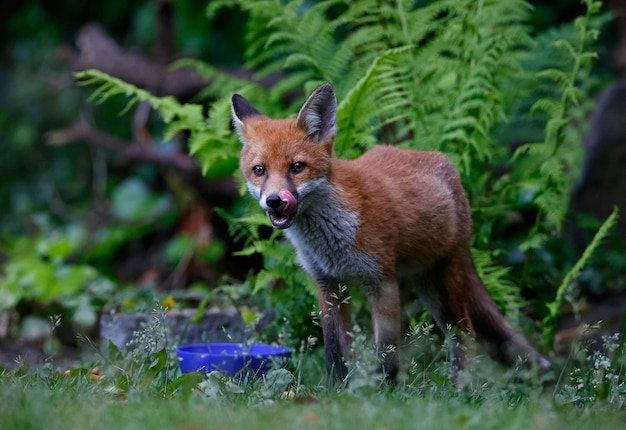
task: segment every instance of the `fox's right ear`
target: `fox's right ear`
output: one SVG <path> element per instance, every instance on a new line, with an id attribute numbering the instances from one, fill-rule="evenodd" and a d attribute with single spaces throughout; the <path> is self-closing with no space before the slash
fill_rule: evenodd
<path id="1" fill-rule="evenodd" d="M 241 142 L 245 144 L 243 137 L 243 132 L 245 119 L 250 116 L 258 115 L 262 115 L 259 111 L 250 104 L 245 98 L 238 94 L 233 94 L 231 102 L 232 110 L 233 124 L 240 138 Z"/>

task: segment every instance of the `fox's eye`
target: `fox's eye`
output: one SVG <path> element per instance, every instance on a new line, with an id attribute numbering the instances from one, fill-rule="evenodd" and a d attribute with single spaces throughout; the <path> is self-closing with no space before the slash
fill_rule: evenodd
<path id="1" fill-rule="evenodd" d="M 255 176 L 262 176 L 265 174 L 266 170 L 264 166 L 260 165 L 255 165 L 253 168 L 253 172 Z"/>
<path id="2" fill-rule="evenodd" d="M 293 163 L 290 168 L 291 172 L 295 173 L 299 173 L 304 170 L 305 166 L 306 167 L 305 163 L 301 162 L 298 161 Z"/>

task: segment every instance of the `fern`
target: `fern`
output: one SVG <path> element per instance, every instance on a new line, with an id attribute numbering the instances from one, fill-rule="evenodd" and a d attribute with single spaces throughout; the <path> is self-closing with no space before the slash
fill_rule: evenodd
<path id="1" fill-rule="evenodd" d="M 414 48 L 411 46 L 389 50 L 378 56 L 361 79 L 341 101 L 338 107 L 337 118 L 341 130 L 336 139 L 336 148 L 338 153 L 344 156 L 354 157 L 376 142 L 374 135 L 384 123 L 378 120 L 382 113 L 396 111 L 403 108 L 405 103 L 401 96 L 394 90 L 400 87 L 396 73 L 405 53 Z M 392 116 L 387 121 L 391 123 L 402 118 Z"/>
<path id="2" fill-rule="evenodd" d="M 352 3 L 337 1 L 323 1 L 311 6 L 301 1 L 280 2 L 272 1 L 251 2 L 240 0 L 235 3 L 250 14 L 248 64 L 264 75 L 279 70 L 288 75 L 273 91 L 272 100 L 295 89 L 309 91 L 322 80 L 331 81 L 339 91 L 337 153 L 351 159 L 377 143 L 390 143 L 417 149 L 445 151 L 457 164 L 472 203 L 480 202 L 476 215 L 491 215 L 477 221 L 478 243 L 488 244 L 494 214 L 499 217 L 513 209 L 508 201 L 518 184 L 511 183 L 511 177 L 493 179 L 490 173 L 501 144 L 495 139 L 495 128 L 506 121 L 505 104 L 511 100 L 503 89 L 515 76 L 524 75 L 521 52 L 533 43 L 522 23 L 531 8 L 524 0 L 507 1 L 441 0 L 420 8 L 408 0 L 392 2 L 364 1 Z M 484 271 L 503 275 L 488 283 L 488 288 L 496 295 L 510 298 L 515 294 L 513 284 L 505 282 L 508 272 L 501 269 L 493 257 L 491 267 L 484 266 Z M 551 198 L 562 195 L 551 184 L 534 203 L 548 210 L 549 217 L 556 217 L 560 207 Z M 558 170 L 562 157 L 555 157 L 553 162 L 544 164 L 538 169 L 544 176 Z M 552 120 L 545 129 L 554 131 L 562 125 Z M 569 97 L 585 97 L 570 91 Z M 540 102 L 537 107 L 548 106 L 549 102 Z M 335 7 L 335 16 L 330 16 L 330 9 Z M 211 10 L 224 6 L 218 2 Z M 540 238 L 538 230 L 531 236 Z M 351 73 L 345 73 L 349 63 Z"/>
<path id="3" fill-rule="evenodd" d="M 522 154 L 533 155 L 540 159 L 538 171 L 537 182 L 534 187 L 537 191 L 534 201 L 539 210 L 529 238 L 539 233 L 543 223 L 547 223 L 544 228 L 560 230 L 567 211 L 570 188 L 573 181 L 568 172 L 572 169 L 567 155 L 561 156 L 561 148 L 565 145 L 569 147 L 581 147 L 580 132 L 567 134 L 567 129 L 576 117 L 576 111 L 585 95 L 580 85 L 579 80 L 596 56 L 595 52 L 588 50 L 589 44 L 598 38 L 598 30 L 591 28 L 591 18 L 600 11 L 601 3 L 593 0 L 584 0 L 586 7 L 586 14 L 576 19 L 575 25 L 577 40 L 561 39 L 554 42 L 554 47 L 558 49 L 571 66 L 569 72 L 556 68 L 549 68 L 538 73 L 539 78 L 548 79 L 556 84 L 561 92 L 559 99 L 542 98 L 532 106 L 531 113 L 542 111 L 549 116 L 546 123 L 544 141 L 540 143 L 532 143 L 520 147 L 514 155 L 514 159 Z M 539 246 L 540 242 L 533 240 L 533 247 L 523 243 L 526 249 Z"/>
<path id="4" fill-rule="evenodd" d="M 462 172 L 469 177 L 473 160 L 480 160 L 480 168 L 493 151 L 490 136 L 495 124 L 505 118 L 497 93 L 499 82 L 508 74 L 513 74 L 519 67 L 514 48 L 528 42 L 528 37 L 517 25 L 527 12 L 528 5 L 522 1 L 499 2 L 441 1 L 422 8 L 415 8 L 411 2 L 398 1 L 395 8 L 388 6 L 377 8 L 363 5 L 352 8 L 349 14 L 355 26 L 356 45 L 364 57 L 370 58 L 372 53 L 365 50 L 368 44 L 379 50 L 383 40 L 389 48 L 374 58 L 364 75 L 346 96 L 338 111 L 340 130 L 350 130 L 345 136 L 339 135 L 338 146 L 340 153 L 364 142 L 371 142 L 380 129 L 390 125 L 384 132 L 385 143 L 405 142 L 401 145 L 419 149 L 445 150 L 456 160 L 463 158 Z M 371 38 L 363 37 L 366 32 Z"/>
<path id="5" fill-rule="evenodd" d="M 546 304 L 548 312 L 547 316 L 543 320 L 544 327 L 543 332 L 543 340 L 545 345 L 553 345 L 556 332 L 558 316 L 565 299 L 572 286 L 597 249 L 608 235 L 617 222 L 619 213 L 618 209 L 616 206 L 611 214 L 603 223 L 596 233 L 593 239 L 586 248 L 577 262 L 565 276 L 558 288 L 555 299 L 550 303 Z"/>
<path id="6" fill-rule="evenodd" d="M 256 254 L 263 255 L 265 268 L 253 279 L 253 293 L 257 294 L 262 291 L 266 291 L 279 280 L 285 282 L 290 288 L 303 289 L 313 297 L 317 294 L 317 288 L 311 279 L 301 270 L 294 270 L 297 264 L 292 247 L 284 242 L 278 240 L 280 233 L 274 229 L 269 236 L 262 234 L 261 228 L 266 227 L 271 229 L 271 225 L 266 215 L 254 210 L 251 215 L 236 217 L 221 209 L 216 207 L 216 211 L 226 222 L 231 236 L 236 240 L 245 240 L 244 248 L 234 255 L 241 256 L 248 256 Z"/>
<path id="7" fill-rule="evenodd" d="M 141 101 L 147 101 L 156 111 L 157 109 L 167 126 L 165 139 L 170 138 L 180 131 L 189 129 L 200 130 L 206 127 L 201 105 L 191 104 L 181 104 L 173 97 L 157 97 L 152 95 L 147 91 L 97 70 L 88 70 L 76 73 L 77 78 L 81 80 L 81 85 L 95 85 L 99 86 L 88 99 L 93 102 L 103 102 L 112 97 L 120 95 L 128 97 L 129 100 L 122 114 L 128 111 L 137 103 Z"/>
<path id="8" fill-rule="evenodd" d="M 259 77 L 279 72 L 287 75 L 271 89 L 270 94 L 271 100 L 279 100 L 282 95 L 292 92 L 309 92 L 320 83 L 326 81 L 335 83 L 337 93 L 341 96 L 356 81 L 361 70 L 354 67 L 355 58 L 353 49 L 350 43 L 338 43 L 336 36 L 339 28 L 345 25 L 347 17 L 341 15 L 336 19 L 328 19 L 329 9 L 342 5 L 347 8 L 347 2 L 340 0 L 330 0 L 312 3 L 301 0 L 285 2 L 271 0 L 253 1 L 239 0 L 234 2 L 218 2 L 209 6 L 208 11 L 210 17 L 221 7 L 237 5 L 250 14 L 246 36 L 248 46 L 246 50 L 247 66 L 257 71 Z"/>
<path id="9" fill-rule="evenodd" d="M 233 136 L 230 128 L 231 116 L 230 98 L 225 97 L 213 103 L 209 111 L 209 117 L 211 120 L 206 127 L 199 130 L 192 130 L 189 139 L 189 153 L 197 158 L 202 168 L 203 174 L 215 177 L 223 177 L 231 174 L 238 168 L 238 154 L 241 145 Z"/>
<path id="10" fill-rule="evenodd" d="M 263 100 L 265 91 L 261 86 L 244 79 L 236 77 L 209 64 L 195 59 L 181 59 L 173 63 L 170 68 L 174 69 L 179 68 L 188 68 L 193 70 L 207 82 L 210 82 L 195 98 L 201 100 L 213 100 L 226 97 L 230 98 L 234 92 L 241 91 L 244 87 L 247 96 L 255 96 Z M 271 107 L 262 105 L 262 108 Z"/>
<path id="11" fill-rule="evenodd" d="M 266 215 L 257 211 L 250 215 L 235 217 L 231 215 L 226 211 L 220 208 L 215 208 L 216 213 L 225 220 L 228 226 L 229 233 L 235 241 L 245 240 L 244 248 L 240 251 L 236 255 L 247 256 L 257 253 L 261 253 L 272 244 L 278 235 L 278 231 L 273 231 L 269 238 L 262 235 L 260 231 L 262 227 L 272 227 Z"/>
<path id="12" fill-rule="evenodd" d="M 526 303 L 520 295 L 519 290 L 511 280 L 510 274 L 511 268 L 498 265 L 495 261 L 501 251 L 489 251 L 473 249 L 472 256 L 477 272 L 491 295 L 500 309 L 503 309 L 506 314 L 509 318 L 518 316 L 521 308 Z"/>

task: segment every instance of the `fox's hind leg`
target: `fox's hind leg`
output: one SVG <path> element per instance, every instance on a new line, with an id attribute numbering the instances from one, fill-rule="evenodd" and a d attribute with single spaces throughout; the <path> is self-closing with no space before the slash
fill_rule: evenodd
<path id="1" fill-rule="evenodd" d="M 466 368 L 475 353 L 475 333 L 470 314 L 469 286 L 467 282 L 466 274 L 459 262 L 453 259 L 437 264 L 421 277 L 418 291 L 420 299 L 431 314 L 439 328 L 445 333 L 449 343 L 452 369 L 451 378 L 455 378 L 458 371 Z"/>

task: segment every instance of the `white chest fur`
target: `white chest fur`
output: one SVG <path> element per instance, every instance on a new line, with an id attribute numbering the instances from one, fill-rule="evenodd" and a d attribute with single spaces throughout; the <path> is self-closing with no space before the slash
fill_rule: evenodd
<path id="1" fill-rule="evenodd" d="M 360 251 L 355 248 L 355 242 L 360 223 L 358 213 L 345 208 L 334 194 L 329 184 L 323 184 L 311 192 L 301 197 L 300 208 L 292 227 L 286 230 L 286 235 L 296 248 L 302 265 L 314 278 L 329 278 L 339 280 L 355 279 L 370 280 L 379 276 L 380 267 L 372 256 Z"/>

